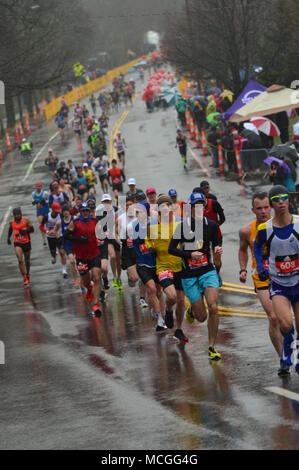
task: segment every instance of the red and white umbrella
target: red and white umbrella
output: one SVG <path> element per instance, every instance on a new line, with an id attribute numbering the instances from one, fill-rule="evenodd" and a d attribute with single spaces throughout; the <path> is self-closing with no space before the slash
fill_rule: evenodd
<path id="1" fill-rule="evenodd" d="M 280 135 L 280 131 L 278 127 L 274 122 L 269 119 L 265 117 L 253 117 L 250 121 L 258 130 L 259 131 L 269 136 L 275 137 L 279 137 Z"/>

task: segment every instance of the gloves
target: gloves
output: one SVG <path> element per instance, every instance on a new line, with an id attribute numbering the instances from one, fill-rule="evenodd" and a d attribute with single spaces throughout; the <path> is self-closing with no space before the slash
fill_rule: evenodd
<path id="1" fill-rule="evenodd" d="M 260 271 L 258 274 L 260 281 L 263 282 L 267 281 L 269 278 L 269 272 L 266 270 L 262 270 L 264 271 Z"/>
<path id="2" fill-rule="evenodd" d="M 10 245 L 12 244 L 10 239 L 7 239 L 7 244 Z"/>

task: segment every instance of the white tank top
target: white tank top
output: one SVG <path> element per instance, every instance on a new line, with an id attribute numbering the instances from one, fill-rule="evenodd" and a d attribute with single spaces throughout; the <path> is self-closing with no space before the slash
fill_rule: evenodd
<path id="1" fill-rule="evenodd" d="M 48 220 L 46 224 L 47 236 L 50 238 L 56 238 L 56 235 L 54 234 L 49 234 L 49 231 L 54 230 L 55 227 L 57 222 L 60 221 L 60 215 L 58 214 L 55 218 L 53 217 L 52 216 L 50 212 L 48 215 Z M 60 227 L 59 234 L 59 236 L 62 236 L 62 232 Z"/>

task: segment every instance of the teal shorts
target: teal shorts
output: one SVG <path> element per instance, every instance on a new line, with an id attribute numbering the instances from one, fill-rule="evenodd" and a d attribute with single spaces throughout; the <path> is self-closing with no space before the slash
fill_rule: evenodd
<path id="1" fill-rule="evenodd" d="M 206 288 L 214 288 L 219 289 L 220 285 L 219 278 L 216 271 L 213 270 L 199 277 L 190 278 L 184 279 L 182 277 L 182 285 L 186 295 L 192 306 L 195 303 L 200 300 Z"/>

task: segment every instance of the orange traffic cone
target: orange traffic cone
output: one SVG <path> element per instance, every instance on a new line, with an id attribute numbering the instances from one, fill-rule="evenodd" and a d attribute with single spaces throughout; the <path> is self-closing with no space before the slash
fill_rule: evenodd
<path id="1" fill-rule="evenodd" d="M 29 136 L 31 135 L 30 124 L 29 117 L 29 113 L 26 113 L 25 120 L 25 124 L 28 137 Z"/>
<path id="2" fill-rule="evenodd" d="M 193 141 L 195 138 L 195 131 L 194 126 L 195 128 L 194 123 L 194 121 L 192 116 L 190 116 L 190 136 Z"/>
<path id="3" fill-rule="evenodd" d="M 224 163 L 222 147 L 219 143 L 218 149 L 219 161 L 219 170 L 221 175 L 225 174 L 224 173 Z"/>
<path id="4" fill-rule="evenodd" d="M 190 127 L 190 113 L 188 108 L 187 107 L 185 112 L 186 114 L 186 122 L 187 128 L 189 131 Z"/>
<path id="5" fill-rule="evenodd" d="M 24 133 L 21 121 L 19 121 L 18 125 L 20 133 L 21 140 L 22 139 L 24 139 Z"/>
<path id="6" fill-rule="evenodd" d="M 17 126 L 15 131 L 16 133 L 16 142 L 18 147 L 20 147 L 20 145 L 21 145 L 19 132 Z"/>
<path id="7" fill-rule="evenodd" d="M 8 152 L 12 152 L 12 147 L 9 134 L 10 133 L 6 132 L 6 140 L 7 144 Z"/>
<path id="8" fill-rule="evenodd" d="M 204 156 L 208 156 L 207 144 L 206 137 L 204 129 L 202 129 L 202 151 Z"/>
<path id="9" fill-rule="evenodd" d="M 200 139 L 200 137 L 198 127 L 196 123 L 195 128 L 195 134 L 196 146 L 197 148 L 201 148 Z"/>
<path id="10" fill-rule="evenodd" d="M 37 109 L 35 105 L 33 108 L 33 123 L 36 124 L 37 124 Z"/>
<path id="11" fill-rule="evenodd" d="M 237 148 L 235 152 L 236 157 L 236 161 L 238 170 L 239 177 L 242 178 L 243 176 L 242 168 L 241 163 L 239 150 Z"/>

